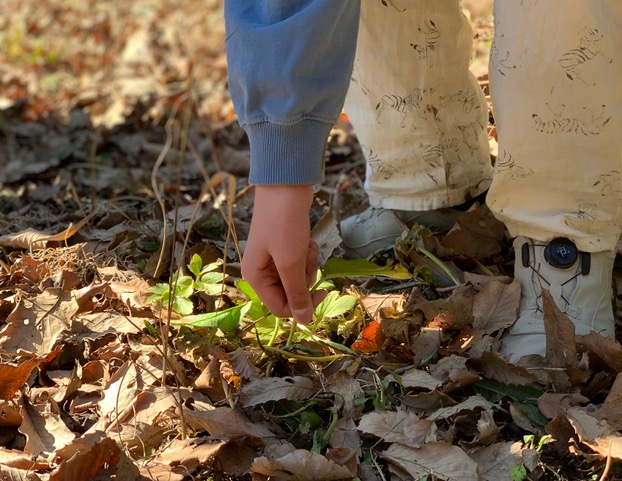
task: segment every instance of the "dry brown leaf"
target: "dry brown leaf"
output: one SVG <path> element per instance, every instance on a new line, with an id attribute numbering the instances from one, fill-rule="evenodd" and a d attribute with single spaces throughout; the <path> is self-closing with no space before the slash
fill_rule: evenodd
<path id="1" fill-rule="evenodd" d="M 475 296 L 473 306 L 473 327 L 485 334 L 491 334 L 496 331 L 506 328 L 512 325 L 517 319 L 520 306 L 520 297 L 521 293 L 520 286 L 517 281 L 513 280 L 510 284 L 500 281 L 490 281 L 484 285 L 481 289 Z"/>
<path id="2" fill-rule="evenodd" d="M 454 226 L 442 240 L 441 245 L 452 255 L 462 255 L 479 259 L 492 256 L 500 252 L 501 248 L 501 242 L 504 238 L 505 234 L 505 228 L 504 224 L 496 219 L 485 204 L 483 204 L 462 214 Z"/>
<path id="3" fill-rule="evenodd" d="M 433 390 L 435 391 L 422 393 L 414 395 L 406 395 L 402 397 L 401 402 L 407 406 L 418 412 L 429 412 L 434 411 L 442 407 L 452 406 L 458 403 L 448 395 L 437 390 Z"/>
<path id="4" fill-rule="evenodd" d="M 576 335 L 577 344 L 583 349 L 596 356 L 606 363 L 609 367 L 617 372 L 622 372 L 622 347 L 616 340 L 605 337 L 594 332 L 592 332 L 586 335 Z"/>
<path id="5" fill-rule="evenodd" d="M 132 317 L 118 313 L 114 311 L 106 311 L 104 312 L 94 312 L 78 316 L 75 322 L 84 327 L 79 335 L 84 338 L 98 338 L 106 334 L 138 334 L 144 327 L 145 320 L 152 322 L 152 319 Z"/>
<path id="6" fill-rule="evenodd" d="M 56 453 L 57 457 L 63 460 L 67 460 L 75 456 L 76 454 L 89 452 L 94 446 L 106 439 L 106 434 L 101 431 L 95 431 L 74 439 L 74 440 L 61 448 Z"/>
<path id="7" fill-rule="evenodd" d="M 571 320 L 559 309 L 549 291 L 542 288 L 543 312 L 544 324 L 546 335 L 546 358 L 548 367 L 560 367 L 565 369 L 569 379 L 573 385 L 578 385 L 586 381 L 590 374 L 589 369 L 582 369 L 577 360 L 577 354 L 575 338 L 575 327 Z M 550 371 L 551 379 L 558 392 L 569 390 L 564 377 L 554 376 L 555 371 Z"/>
<path id="8" fill-rule="evenodd" d="M 476 461 L 482 481 L 508 481 L 510 470 L 523 462 L 522 455 L 522 442 L 508 442 L 496 443 L 474 452 L 469 455 Z"/>
<path id="9" fill-rule="evenodd" d="M 98 429 L 104 430 L 112 423 L 130 406 L 134 403 L 138 394 L 138 372 L 134 363 L 126 362 L 114 373 L 104 391 L 104 397 L 99 403 L 100 417 Z"/>
<path id="10" fill-rule="evenodd" d="M 546 358 L 550 367 L 566 367 L 576 365 L 576 360 L 575 327 L 568 317 L 558 308 L 549 291 L 542 288 L 542 294 L 544 317 L 544 325 L 547 339 L 546 346 Z"/>
<path id="11" fill-rule="evenodd" d="M 619 373 L 616 377 L 615 381 L 600 410 L 595 413 L 596 417 L 599 419 L 604 420 L 613 428 L 618 431 L 622 430 L 622 374 Z"/>
<path id="12" fill-rule="evenodd" d="M 0 478 L 3 481 L 41 481 L 41 478 L 35 473 L 30 470 L 20 469 L 8 466 L 5 466 L 0 463 Z"/>
<path id="13" fill-rule="evenodd" d="M 95 211 L 76 224 L 71 224 L 64 230 L 57 234 L 49 234 L 30 228 L 14 234 L 8 234 L 0 237 L 0 246 L 13 247 L 34 250 L 45 248 L 48 242 L 64 242 L 78 232 L 92 218 L 95 213 Z"/>
<path id="14" fill-rule="evenodd" d="M 460 286 L 453 290 L 451 296 L 445 299 L 440 299 L 417 304 L 416 308 L 421 310 L 430 322 L 427 326 L 447 330 L 458 330 L 471 325 L 473 321 L 473 310 L 474 298 L 476 291 L 472 285 Z"/>
<path id="15" fill-rule="evenodd" d="M 9 400 L 13 398 L 17 392 L 26 381 L 34 368 L 38 366 L 43 362 L 49 362 L 57 354 L 55 352 L 47 356 L 29 359 L 16 366 L 2 363 L 0 366 L 0 400 Z"/>
<path id="16" fill-rule="evenodd" d="M 604 420 L 599 420 L 587 413 L 584 408 L 572 407 L 566 409 L 566 415 L 570 423 L 573 427 L 581 442 L 587 445 L 601 456 L 606 457 L 610 456 L 617 459 L 622 459 L 622 436 L 617 432 Z"/>
<path id="17" fill-rule="evenodd" d="M 486 378 L 495 380 L 505 384 L 525 385 L 536 381 L 536 376 L 531 373 L 524 367 L 507 362 L 498 352 L 486 351 L 478 358 L 474 359 L 472 358 L 467 361 L 467 365 L 475 369 Z"/>
<path id="18" fill-rule="evenodd" d="M 449 374 L 448 378 L 445 383 L 442 390 L 446 393 L 450 393 L 456 390 L 464 388 L 482 379 L 481 377 L 475 373 L 467 369 L 453 369 Z"/>
<path id="19" fill-rule="evenodd" d="M 252 465 L 252 472 L 256 475 L 261 475 L 265 477 L 260 479 L 278 479 L 284 481 L 329 481 L 343 479 L 349 479 L 356 476 L 356 469 L 353 470 L 350 466 L 340 465 L 324 456 L 301 449 L 297 450 L 278 459 L 269 459 L 266 457 L 259 457 L 255 459 Z"/>
<path id="20" fill-rule="evenodd" d="M 245 436 L 261 438 L 274 436 L 272 432 L 264 426 L 249 421 L 243 414 L 228 407 L 215 407 L 196 402 L 193 405 L 195 409 L 184 408 L 184 418 L 193 429 L 204 429 L 213 437 L 228 437 Z"/>
<path id="21" fill-rule="evenodd" d="M 406 371 L 398 377 L 403 387 L 408 388 L 412 388 L 427 389 L 431 391 L 442 386 L 443 382 L 429 374 L 428 372 L 417 368 L 413 368 Z M 388 379 L 395 378 L 392 374 Z"/>
<path id="22" fill-rule="evenodd" d="M 561 393 L 543 393 L 538 399 L 538 407 L 542 414 L 549 419 L 554 419 L 563 414 L 565 408 L 573 406 L 583 405 L 589 403 L 589 398 L 585 397 L 578 393 L 565 394 Z"/>
<path id="23" fill-rule="evenodd" d="M 22 423 L 22 418 L 19 410 L 14 404 L 7 401 L 0 401 L 0 427 L 17 427 Z"/>
<path id="24" fill-rule="evenodd" d="M 46 461 L 39 458 L 33 459 L 32 455 L 21 451 L 9 449 L 0 446 L 0 465 L 14 468 L 22 470 L 43 470 L 49 468 L 50 464 Z M 0 479 L 4 479 L 1 476 Z"/>
<path id="25" fill-rule="evenodd" d="M 459 403 L 454 406 L 446 407 L 441 408 L 429 414 L 426 419 L 432 420 L 445 419 L 465 411 L 472 411 L 481 409 L 484 410 L 493 410 L 494 404 L 479 396 L 471 396 L 464 401 Z"/>
<path id="26" fill-rule="evenodd" d="M 365 393 L 361 387 L 360 382 L 345 371 L 338 371 L 330 377 L 326 390 L 334 395 L 334 406 L 336 410 L 343 409 L 346 414 L 353 416 L 361 410 L 355 406 L 355 401 L 364 397 Z"/>
<path id="27" fill-rule="evenodd" d="M 477 427 L 478 433 L 475 437 L 472 442 L 466 443 L 467 446 L 484 445 L 491 445 L 496 441 L 500 430 L 495 422 L 492 411 L 482 411 L 477 422 Z"/>
<path id="28" fill-rule="evenodd" d="M 150 464 L 146 466 L 140 467 L 140 474 L 142 475 L 143 479 L 155 481 L 183 481 L 186 477 L 186 469 L 182 466 L 173 467 L 161 464 L 159 465 L 154 465 Z"/>
<path id="29" fill-rule="evenodd" d="M 385 442 L 398 443 L 417 448 L 429 442 L 436 440 L 436 425 L 432 420 L 421 419 L 413 413 L 386 411 L 380 412 L 372 412 L 364 415 L 359 422 L 358 428 L 361 432 L 374 435 Z"/>
<path id="30" fill-rule="evenodd" d="M 452 355 L 441 358 L 435 365 L 430 366 L 429 370 L 432 376 L 444 382 L 450 377 L 450 373 L 456 370 L 466 369 L 467 359 L 464 357 L 452 354 Z"/>
<path id="31" fill-rule="evenodd" d="M 33 406 L 26 397 L 22 397 L 21 402 L 21 413 L 23 421 L 19 429 L 20 432 L 26 436 L 26 444 L 24 451 L 32 454 L 36 456 L 40 455 L 50 459 L 58 449 L 70 442 L 76 437 L 74 433 L 70 431 L 58 415 L 52 412 L 49 405 Z"/>
<path id="32" fill-rule="evenodd" d="M 359 432 L 355 423 L 350 417 L 344 416 L 339 419 L 332 433 L 329 444 L 332 448 L 348 448 L 357 453 L 360 449 L 361 443 Z"/>
<path id="33" fill-rule="evenodd" d="M 461 448 L 442 442 L 431 442 L 419 448 L 414 448 L 396 443 L 391 445 L 387 450 L 381 453 L 382 457 L 408 473 L 412 478 L 417 479 L 430 475 L 445 481 L 477 481 L 481 479 L 476 462 L 467 455 Z"/>
<path id="34" fill-rule="evenodd" d="M 273 378 L 275 377 L 257 379 L 242 387 L 240 391 L 240 402 L 242 406 L 247 407 L 272 401 L 276 401 L 284 399 L 295 400 L 302 400 L 310 397 L 317 392 L 317 390 L 310 379 L 300 376 L 291 377 Z"/>
<path id="35" fill-rule="evenodd" d="M 381 315 L 381 310 L 384 308 L 392 309 L 400 312 L 405 300 L 405 294 L 393 294 L 383 295 L 372 293 L 371 294 L 358 296 L 360 304 L 372 320 L 374 320 L 382 323 L 383 319 Z"/>
<path id="36" fill-rule="evenodd" d="M 58 288 L 50 288 L 33 298 L 22 298 L 7 319 L 7 325 L 0 332 L 0 346 L 8 352 L 15 353 L 19 350 L 40 354 L 50 352 L 54 346 L 67 332 L 71 331 L 73 324 L 73 317 L 78 309 L 78 305 L 71 293 Z"/>
<path id="37" fill-rule="evenodd" d="M 90 450 L 78 451 L 69 459 L 63 459 L 57 468 L 50 474 L 50 481 L 83 481 L 89 479 L 93 479 L 104 465 L 110 466 L 114 466 L 118 463 L 120 450 L 115 441 L 109 438 L 105 438 L 91 446 Z"/>
<path id="38" fill-rule="evenodd" d="M 251 361 L 251 354 L 246 352 L 241 348 L 239 348 L 234 351 L 227 354 L 228 359 L 237 374 L 248 379 L 255 379 L 259 377 L 260 371 Z"/>
<path id="39" fill-rule="evenodd" d="M 421 329 L 418 333 L 410 338 L 409 345 L 410 349 L 413 353 L 412 364 L 416 366 L 425 365 L 436 355 L 441 344 L 442 330 L 437 327 L 427 327 Z"/>
<path id="40" fill-rule="evenodd" d="M 337 221 L 333 209 L 330 209 L 317 223 L 313 228 L 311 232 L 311 239 L 315 241 L 319 247 L 319 254 L 318 265 L 323 266 L 328 258 L 332 256 L 334 251 L 341 245 L 342 239 L 337 225 Z"/>
<path id="41" fill-rule="evenodd" d="M 173 466 L 184 466 L 187 474 L 191 474 L 201 465 L 206 465 L 216 458 L 220 467 L 225 473 L 236 474 L 242 474 L 249 471 L 252 462 L 255 456 L 256 441 L 248 438 L 240 438 L 234 441 L 226 442 L 214 442 L 205 438 L 189 438 L 185 440 L 176 440 L 156 457 L 155 461 Z"/>

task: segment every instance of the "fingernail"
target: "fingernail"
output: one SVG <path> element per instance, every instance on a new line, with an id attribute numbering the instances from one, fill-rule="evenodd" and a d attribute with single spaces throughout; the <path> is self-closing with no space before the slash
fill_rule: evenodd
<path id="1" fill-rule="evenodd" d="M 304 309 L 292 309 L 292 314 L 293 314 L 295 318 L 304 318 L 308 313 L 308 309 L 306 308 L 302 308 Z"/>

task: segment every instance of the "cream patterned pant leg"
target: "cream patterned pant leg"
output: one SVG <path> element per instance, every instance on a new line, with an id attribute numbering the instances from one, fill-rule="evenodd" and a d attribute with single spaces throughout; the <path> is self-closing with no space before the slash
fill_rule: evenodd
<path id="1" fill-rule="evenodd" d="M 356 131 L 367 161 L 366 189 L 372 206 L 408 210 L 425 210 L 457 205 L 481 193 L 489 187 L 492 173 L 486 129 L 488 114 L 483 93 L 468 69 L 472 44 L 472 29 L 461 12 L 458 0 L 363 0 L 357 51 L 351 85 L 346 102 L 345 109 Z"/>
<path id="2" fill-rule="evenodd" d="M 506 224 L 513 236 L 520 235 L 546 242 L 559 235 L 572 239 L 582 251 L 595 252 L 614 249 L 621 231 L 622 184 L 621 165 L 622 137 L 622 0 L 495 0 L 495 37 L 490 60 L 491 93 L 499 138 L 499 156 L 496 163 L 494 179 L 487 200 L 492 212 Z"/>

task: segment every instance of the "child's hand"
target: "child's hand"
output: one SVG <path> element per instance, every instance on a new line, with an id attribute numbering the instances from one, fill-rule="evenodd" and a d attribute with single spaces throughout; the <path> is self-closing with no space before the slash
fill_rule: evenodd
<path id="1" fill-rule="evenodd" d="M 249 235 L 242 262 L 242 274 L 272 313 L 278 317 L 292 317 L 298 322 L 306 324 L 311 321 L 314 309 L 325 296 L 325 292 L 319 291 L 311 295 L 309 289 L 315 281 L 319 249 L 316 243 L 310 240 L 309 210 L 313 199 L 313 189 L 311 185 L 264 185 L 255 187 L 254 212 Z"/>

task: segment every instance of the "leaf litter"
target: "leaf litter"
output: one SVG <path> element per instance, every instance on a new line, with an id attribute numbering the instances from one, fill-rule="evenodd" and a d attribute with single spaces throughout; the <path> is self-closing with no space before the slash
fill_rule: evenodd
<path id="1" fill-rule="evenodd" d="M 323 258 L 317 286 L 331 291 L 308 328 L 272 316 L 240 275 L 240 259 L 252 211 L 252 190 L 247 185 L 249 144 L 235 120 L 225 84 L 224 31 L 220 1 L 70 2 L 9 1 L 0 24 L 0 270 L 0 478 L 8 480 L 118 480 L 257 479 L 322 481 L 334 479 L 393 480 L 620 479 L 622 453 L 621 344 L 594 334 L 576 336 L 571 324 L 543 292 L 548 347 L 546 357 L 512 365 L 498 354 L 499 339 L 518 313 L 520 289 L 512 277 L 512 250 L 508 234 L 481 203 L 476 203 L 446 236 L 435 236 L 418 228 L 405 232 L 393 250 L 378 253 L 367 261 L 346 262 L 334 258 L 340 254 L 338 220 L 365 207 L 361 150 L 345 117 L 334 127 L 329 144 L 325 183 L 318 189 L 311 216 Z M 490 20 L 475 20 L 480 54 L 491 34 Z M 614 269 L 618 315 L 621 269 Z M 479 81 L 487 94 L 486 76 Z"/>

